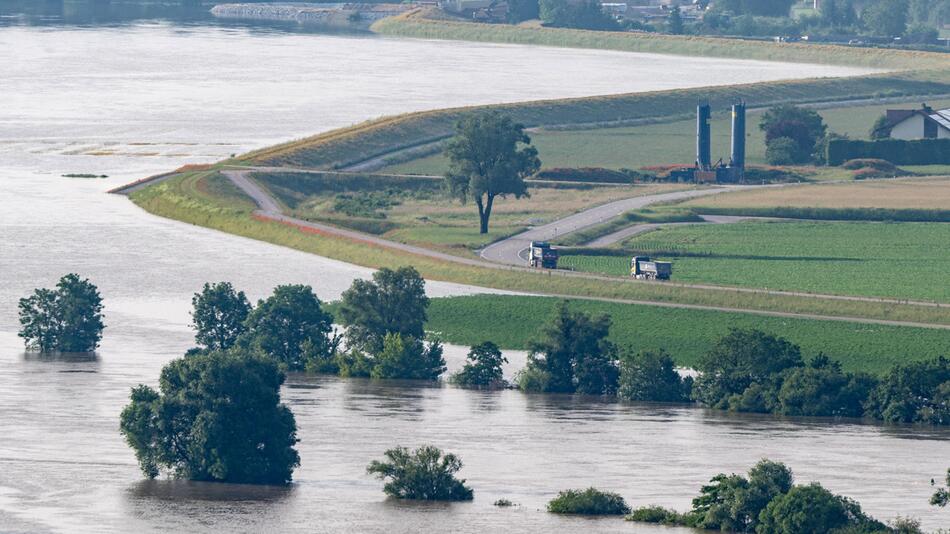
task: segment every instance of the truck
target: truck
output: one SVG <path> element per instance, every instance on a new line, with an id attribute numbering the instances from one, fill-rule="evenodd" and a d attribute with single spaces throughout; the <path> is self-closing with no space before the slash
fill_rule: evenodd
<path id="1" fill-rule="evenodd" d="M 532 241 L 530 245 L 528 261 L 528 265 L 534 268 L 557 269 L 558 257 L 559 259 L 558 251 L 552 247 L 548 242 Z"/>
<path id="2" fill-rule="evenodd" d="M 654 280 L 669 280 L 672 273 L 672 264 L 669 262 L 653 261 L 649 256 L 634 256 L 631 261 L 631 276 L 637 279 Z"/>

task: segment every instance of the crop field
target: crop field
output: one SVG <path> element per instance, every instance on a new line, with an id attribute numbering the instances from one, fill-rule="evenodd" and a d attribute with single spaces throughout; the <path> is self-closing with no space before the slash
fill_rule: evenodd
<path id="1" fill-rule="evenodd" d="M 756 328 L 783 337 L 801 346 L 806 359 L 820 352 L 841 361 L 845 369 L 881 373 L 897 363 L 931 358 L 947 354 L 950 349 L 950 331 L 904 327 L 869 325 L 845 322 L 765 317 L 739 313 L 688 310 L 581 300 L 571 300 L 572 309 L 595 314 L 609 314 L 612 319 L 611 339 L 620 346 L 638 350 L 667 349 L 679 365 L 692 367 L 717 338 L 727 333 L 730 328 Z M 507 349 L 527 349 L 553 315 L 558 298 L 481 295 L 477 296 L 432 299 L 427 329 L 449 342 L 468 345 L 490 340 Z"/>
<path id="2" fill-rule="evenodd" d="M 565 216 L 588 207 L 623 198 L 684 189 L 683 185 L 667 184 L 635 186 L 571 186 L 564 184 L 529 188 L 530 198 L 497 198 L 492 213 L 490 232 L 485 235 L 479 234 L 477 212 L 473 202 L 463 204 L 444 193 L 440 179 L 362 175 L 283 173 L 255 173 L 255 179 L 275 195 L 295 217 L 338 225 L 383 236 L 397 241 L 436 248 L 465 255 L 496 240 L 519 232 L 530 226 Z"/>
<path id="3" fill-rule="evenodd" d="M 647 125 L 571 130 L 538 130 L 531 133 L 533 143 L 537 148 L 545 167 L 591 167 L 640 169 L 647 166 L 670 164 L 691 164 L 695 159 L 695 120 L 691 118 Z M 919 103 L 890 104 L 858 106 L 818 109 L 830 131 L 857 139 L 867 138 L 872 123 L 889 108 L 916 108 Z M 757 126 L 764 109 L 749 110 L 748 117 L 747 159 L 750 164 L 766 164 L 764 134 Z M 726 108 L 715 113 L 711 122 L 712 136 L 712 154 L 729 160 L 731 123 Z M 445 171 L 447 163 L 441 155 L 432 155 L 420 159 L 391 165 L 384 170 L 390 172 L 421 174 L 439 174 Z M 929 103 L 936 108 L 950 107 L 950 100 L 937 100 Z M 940 172 L 945 169 L 911 168 L 923 172 Z M 843 176 L 830 174 L 827 179 L 839 179 Z M 749 101 L 750 106 L 756 106 L 756 101 Z M 820 175 L 815 179 L 825 178 Z"/>
<path id="4" fill-rule="evenodd" d="M 950 177 L 937 178 L 876 180 L 849 183 L 823 184 L 813 184 L 733 192 L 689 201 L 679 205 L 702 213 L 704 207 L 721 208 L 769 208 L 776 207 L 831 208 L 925 209 L 942 210 L 950 209 Z"/>
<path id="5" fill-rule="evenodd" d="M 674 281 L 820 293 L 950 302 L 947 268 L 950 263 L 950 223 L 803 222 L 745 222 L 719 225 L 708 224 L 664 228 L 634 237 L 621 244 L 625 251 L 661 251 L 659 257 L 673 262 Z M 584 271 L 623 275 L 629 272 L 629 256 L 604 256 L 574 255 L 564 257 L 559 266 Z"/>

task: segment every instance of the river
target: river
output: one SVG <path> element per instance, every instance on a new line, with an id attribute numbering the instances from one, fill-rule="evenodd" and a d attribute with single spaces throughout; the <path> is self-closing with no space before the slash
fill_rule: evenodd
<path id="1" fill-rule="evenodd" d="M 914 515 L 930 528 L 947 525 L 946 516 L 926 506 L 930 478 L 943 474 L 950 454 L 950 430 L 733 416 L 686 407 L 612 404 L 580 399 L 299 376 L 290 376 L 283 396 L 298 418 L 302 464 L 291 487 L 282 489 L 143 480 L 118 431 L 118 415 L 133 384 L 156 382 L 161 367 L 191 345 L 187 313 L 191 295 L 204 281 L 228 279 L 257 299 L 280 283 L 310 283 L 322 299 L 333 299 L 366 269 L 150 216 L 122 197 L 104 194 L 111 187 L 184 164 L 214 161 L 228 155 L 388 114 L 449 106 L 707 85 L 712 72 L 721 83 L 856 73 L 856 69 L 470 43 L 387 39 L 370 36 L 302 34 L 215 25 L 140 22 L 102 26 L 0 26 L 0 33 L 0 363 L 0 531 L 35 532 L 221 531 L 278 532 L 579 532 L 674 532 L 617 521 L 555 517 L 542 511 L 544 503 L 560 489 L 593 485 L 620 492 L 632 503 L 686 507 L 700 484 L 719 471 L 743 471 L 762 456 L 790 463 L 801 481 L 817 480 L 858 500 L 876 516 Z M 108 328 L 96 358 L 42 358 L 24 354 L 16 332 L 16 299 L 72 270 L 91 278 L 104 294 Z M 365 465 L 390 446 L 432 443 L 459 454 L 477 498 L 472 504 L 410 505 L 385 501 L 379 483 L 364 474 Z M 431 296 L 465 294 L 480 290 L 453 284 L 429 283 Z M 449 347 L 449 368 L 459 368 L 465 350 Z M 522 506 L 496 509 L 491 503 L 504 496 Z M 66 173 L 107 174 L 105 179 L 65 178 Z M 524 354 L 512 353 L 510 370 L 523 364 Z"/>

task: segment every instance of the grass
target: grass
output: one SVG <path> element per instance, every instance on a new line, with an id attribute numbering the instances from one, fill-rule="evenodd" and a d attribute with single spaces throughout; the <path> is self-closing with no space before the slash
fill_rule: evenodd
<path id="1" fill-rule="evenodd" d="M 734 192 L 688 201 L 679 205 L 685 208 L 691 208 L 701 213 L 707 208 L 723 208 L 736 209 L 785 207 L 796 208 L 854 209 L 865 208 L 905 210 L 947 210 L 950 206 L 950 177 L 937 178 L 880 180 L 873 180 L 842 184 L 812 184 Z"/>
<path id="2" fill-rule="evenodd" d="M 542 129 L 531 133 L 533 143 L 537 148 L 545 167 L 602 167 L 612 169 L 638 169 L 649 166 L 675 163 L 688 164 L 695 160 L 695 119 L 688 118 L 653 124 L 619 127 L 560 130 Z M 919 104 L 878 104 L 821 109 L 816 110 L 822 115 L 830 131 L 857 139 L 865 139 L 873 122 L 889 108 L 915 107 Z M 748 113 L 747 159 L 750 164 L 766 164 L 764 133 L 757 126 L 764 109 L 751 109 Z M 723 106 L 711 121 L 712 137 L 712 153 L 727 160 L 730 150 L 731 119 Z M 448 163 L 441 155 L 437 154 L 388 166 L 384 170 L 388 172 L 427 174 L 444 173 Z M 832 168 L 830 171 L 809 179 L 850 179 L 851 173 L 835 173 Z M 947 172 L 943 166 L 908 169 L 920 172 Z M 936 108 L 950 107 L 950 100 L 937 100 L 930 103 Z M 747 98 L 752 106 L 762 106 L 760 102 Z"/>
<path id="3" fill-rule="evenodd" d="M 489 234 L 479 234 L 477 212 L 473 202 L 462 204 L 444 192 L 441 179 L 371 175 L 347 175 L 336 173 L 254 173 L 255 179 L 287 207 L 289 213 L 298 218 L 328 223 L 380 235 L 392 240 L 467 255 L 492 242 L 520 232 L 532 225 L 541 224 L 563 217 L 592 206 L 623 198 L 680 190 L 687 186 L 671 184 L 611 186 L 574 185 L 559 183 L 552 185 L 532 183 L 529 189 L 530 198 L 497 198 L 493 209 Z M 347 201 L 341 207 L 341 198 Z"/>
<path id="4" fill-rule="evenodd" d="M 587 244 L 595 239 L 639 223 L 646 224 L 681 222 L 703 222 L 703 219 L 691 210 L 680 209 L 675 207 L 669 207 L 664 209 L 642 209 L 630 211 L 606 223 L 594 226 L 587 229 L 571 233 L 557 240 L 557 244 L 563 246 L 571 246 Z"/>
<path id="5" fill-rule="evenodd" d="M 784 337 L 801 346 L 805 356 L 810 357 L 822 351 L 829 356 L 840 361 L 846 370 L 882 373 L 898 363 L 923 360 L 946 354 L 950 346 L 950 331 L 826 321 L 764 317 L 739 313 L 675 309 L 613 303 L 571 300 L 572 309 L 594 314 L 608 314 L 613 319 L 610 338 L 620 346 L 634 350 L 666 349 L 680 366 L 695 366 L 700 356 L 731 327 L 755 328 Z M 553 315 L 559 298 L 481 295 L 432 299 L 427 328 L 448 342 L 470 346 L 490 339 L 505 349 L 527 349 Z"/>
<path id="6" fill-rule="evenodd" d="M 544 272 L 494 269 L 456 264 L 368 244 L 364 242 L 307 231 L 276 222 L 259 220 L 251 216 L 248 199 L 240 197 L 228 199 L 207 194 L 200 182 L 217 179 L 215 170 L 183 173 L 131 194 L 132 201 L 154 214 L 371 268 L 413 265 L 427 279 L 463 283 L 484 287 L 562 295 L 645 300 L 660 302 L 762 310 L 780 310 L 785 312 L 950 324 L 950 308 L 935 308 L 901 304 L 871 303 L 678 287 L 672 284 L 631 283 L 618 280 L 569 278 Z"/>
<path id="7" fill-rule="evenodd" d="M 950 284 L 946 284 L 950 253 L 950 224 L 940 223 L 806 222 L 745 222 L 725 225 L 697 225 L 663 228 L 631 238 L 621 246 L 629 251 L 675 251 L 673 256 L 658 255 L 662 259 L 674 261 L 674 281 L 821 293 L 950 302 Z M 572 255 L 564 257 L 560 265 L 582 271 L 622 275 L 628 274 L 631 253 L 623 256 Z"/>

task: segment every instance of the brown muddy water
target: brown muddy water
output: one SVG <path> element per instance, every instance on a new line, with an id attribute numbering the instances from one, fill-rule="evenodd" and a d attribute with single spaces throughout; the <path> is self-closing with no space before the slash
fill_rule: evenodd
<path id="1" fill-rule="evenodd" d="M 701 483 L 720 471 L 743 471 L 762 456 L 790 463 L 801 481 L 817 480 L 860 501 L 870 513 L 888 520 L 899 514 L 920 517 L 928 529 L 948 525 L 947 515 L 927 507 L 930 479 L 942 475 L 950 459 L 950 430 L 728 415 L 688 407 L 602 403 L 595 400 L 299 376 L 290 376 L 283 397 L 298 418 L 302 464 L 289 488 L 265 488 L 143 480 L 118 431 L 118 415 L 132 385 L 156 382 L 161 367 L 191 345 L 187 313 L 191 294 L 206 280 L 230 280 L 257 299 L 279 283 L 310 283 L 323 299 L 332 299 L 369 270 L 154 217 L 106 189 L 183 164 L 213 161 L 234 153 L 391 113 L 459 105 L 705 85 L 712 71 L 725 83 L 860 72 L 832 67 L 682 58 L 593 51 L 331 35 L 305 35 L 244 29 L 150 23 L 109 27 L 0 27 L 0 410 L 0 532 L 501 532 L 675 532 L 621 521 L 557 517 L 543 512 L 544 503 L 560 489 L 593 485 L 622 493 L 633 505 L 656 504 L 685 508 Z M 43 358 L 24 354 L 16 333 L 16 299 L 72 270 L 99 284 L 106 302 L 108 330 L 96 358 Z M 477 498 L 471 504 L 403 505 L 385 500 L 379 483 L 365 474 L 365 465 L 393 445 L 435 444 L 460 455 Z M 468 294 L 481 289 L 431 282 L 431 295 Z M 465 350 L 449 347 L 450 368 L 458 368 Z M 109 174 L 107 179 L 63 178 L 66 173 Z M 502 496 L 521 505 L 505 510 L 491 505 Z M 524 354 L 512 352 L 509 373 L 523 364 Z"/>

